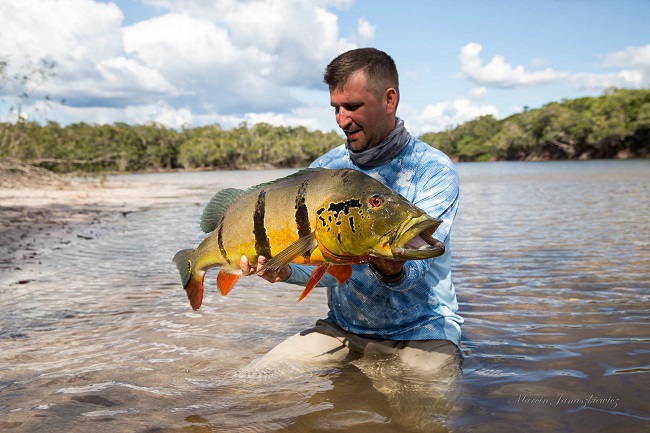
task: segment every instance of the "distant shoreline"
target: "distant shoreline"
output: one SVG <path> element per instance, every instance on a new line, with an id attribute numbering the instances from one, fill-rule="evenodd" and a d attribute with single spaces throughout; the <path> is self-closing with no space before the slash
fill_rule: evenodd
<path id="1" fill-rule="evenodd" d="M 277 166 L 270 164 L 252 164 L 245 166 L 235 168 L 221 167 L 180 168 L 166 169 L 161 168 L 130 171 L 111 171 L 103 173 L 92 174 L 86 173 L 69 173 L 62 176 L 97 177 L 136 174 L 176 173 L 210 172 L 217 171 L 273 170 L 294 169 L 298 170 L 307 167 L 306 165 L 294 166 Z M 483 163 L 506 162 L 550 162 L 573 161 L 625 160 L 636 159 L 643 160 L 650 159 L 650 156 L 643 156 L 627 154 L 611 158 L 588 158 L 566 159 L 539 158 L 535 157 L 526 159 L 514 160 L 498 160 L 476 161 L 461 161 L 455 157 L 449 157 L 453 163 Z"/>
<path id="2" fill-rule="evenodd" d="M 345 137 L 335 131 L 325 132 L 304 127 L 275 126 L 265 123 L 243 124 L 236 128 L 226 129 L 217 124 L 184 128 L 180 131 L 157 124 L 95 124 L 75 123 L 62 126 L 55 122 L 40 124 L 35 122 L 7 123 L 0 122 L 0 131 L 6 139 L 0 143 L 0 154 L 59 173 L 86 173 L 91 176 L 98 174 L 182 169 L 251 169 L 307 166 L 312 161 L 345 141 Z M 442 131 L 420 134 L 417 138 L 459 162 L 506 161 L 535 161 L 650 158 L 650 89 L 610 89 L 601 96 L 554 102 L 501 119 L 487 114 Z"/>
<path id="3" fill-rule="evenodd" d="M 175 168 L 171 169 L 155 168 L 131 171 L 109 171 L 94 173 L 75 172 L 60 174 L 16 160 L 0 158 L 0 191 L 4 189 L 25 189 L 42 188 L 47 190 L 76 188 L 82 185 L 86 187 L 98 187 L 103 185 L 109 176 L 141 174 L 184 173 L 222 171 L 271 170 L 294 169 L 299 170 L 307 166 L 275 166 L 271 164 L 251 164 L 247 166 L 238 168 L 216 167 L 184 168 Z M 503 162 L 539 162 L 627 160 L 634 159 L 643 160 L 650 159 L 650 157 L 634 155 L 627 153 L 623 153 L 614 158 L 551 159 L 547 158 L 533 158 L 518 160 L 461 161 L 456 158 L 451 158 L 454 163 L 480 163 Z"/>

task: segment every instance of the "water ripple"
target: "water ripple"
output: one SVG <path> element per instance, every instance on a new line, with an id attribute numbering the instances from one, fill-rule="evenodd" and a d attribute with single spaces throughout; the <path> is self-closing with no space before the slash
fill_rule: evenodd
<path id="1" fill-rule="evenodd" d="M 412 431 L 442 431 L 440 401 L 408 398 L 395 402 L 394 391 L 418 387 L 412 380 L 370 382 L 369 377 L 401 377 L 387 365 L 355 365 L 308 374 L 250 375 L 244 367 L 287 337 L 327 314 L 325 290 L 316 290 L 298 305 L 295 301 L 302 288 L 282 284 L 272 285 L 244 277 L 225 299 L 214 288 L 215 273 L 208 274 L 204 304 L 198 312 L 191 311 L 171 258 L 178 249 L 195 246 L 204 236 L 198 225 L 203 205 L 219 187 L 258 183 L 278 176 L 281 172 L 155 174 L 155 181 L 198 185 L 189 196 L 163 198 L 157 205 L 95 225 L 69 244 L 58 246 L 17 270 L 2 270 L 0 296 L 0 427 L 17 432 L 44 431 L 280 431 L 351 428 L 350 423 L 362 425 L 356 431 L 401 431 L 393 423 L 408 406 L 428 416 L 428 428 L 407 424 Z M 650 224 L 650 164 L 647 160 L 540 164 L 460 164 L 462 202 L 452 238 L 454 261 L 453 275 L 464 319 L 462 348 L 464 359 L 460 398 L 452 404 L 450 430 L 488 432 L 513 429 L 535 433 L 547 431 L 641 431 L 647 421 L 648 325 L 650 321 Z M 616 409 L 599 403 L 554 405 L 559 394 L 577 401 L 591 397 L 619 399 Z M 524 395 L 547 399 L 547 405 L 524 400 Z M 133 177 L 134 182 L 152 179 L 145 175 Z"/>

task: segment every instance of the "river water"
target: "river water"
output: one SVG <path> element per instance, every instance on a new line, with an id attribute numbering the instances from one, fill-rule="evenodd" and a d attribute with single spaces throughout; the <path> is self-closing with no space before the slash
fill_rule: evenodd
<path id="1" fill-rule="evenodd" d="M 39 261 L 0 273 L 0 430 L 11 432 L 427 432 L 435 431 L 492 432 L 650 432 L 650 335 L 650 160 L 621 161 L 476 163 L 459 163 L 462 202 L 453 232 L 454 278 L 463 317 L 463 370 L 455 389 L 444 401 L 421 392 L 426 378 L 409 376 L 389 359 L 370 359 L 362 365 L 342 365 L 319 370 L 256 374 L 245 367 L 284 339 L 326 315 L 326 294 L 317 288 L 302 303 L 295 303 L 302 288 L 283 284 L 270 285 L 257 278 L 242 278 L 228 297 L 221 297 L 211 283 L 201 310 L 191 311 L 171 258 L 178 249 L 195 246 L 203 237 L 198 225 L 203 206 L 219 187 L 245 187 L 285 175 L 291 170 L 156 174 L 127 176 L 126 181 L 155 183 L 171 192 L 149 208 L 109 220 L 95 227 L 91 236 L 46 252 Z M 181 197 L 172 193 L 175 184 L 193 187 Z"/>

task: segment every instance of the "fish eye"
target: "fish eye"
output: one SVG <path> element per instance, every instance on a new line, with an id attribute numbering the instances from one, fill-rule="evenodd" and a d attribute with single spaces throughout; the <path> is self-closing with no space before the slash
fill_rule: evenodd
<path id="1" fill-rule="evenodd" d="M 376 194 L 376 195 L 371 196 L 369 200 L 369 204 L 373 207 L 378 207 L 382 205 L 384 201 L 383 197 L 380 195 Z"/>

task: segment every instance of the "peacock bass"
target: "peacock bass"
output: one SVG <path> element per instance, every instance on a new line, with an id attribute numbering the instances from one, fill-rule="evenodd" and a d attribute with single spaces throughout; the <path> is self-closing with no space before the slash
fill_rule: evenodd
<path id="1" fill-rule="evenodd" d="M 222 295 L 228 294 L 240 277 L 239 260 L 245 254 L 254 263 L 260 255 L 269 259 L 258 271 L 270 269 L 277 270 L 290 263 L 317 265 L 299 299 L 303 299 L 327 272 L 342 285 L 352 274 L 351 264 L 368 263 L 379 258 L 393 260 L 425 259 L 439 256 L 445 252 L 443 244 L 431 236 L 442 221 L 428 215 L 394 191 L 368 175 L 356 170 L 315 168 L 302 170 L 290 176 L 243 190 L 230 188 L 219 191 L 206 206 L 201 219 L 201 227 L 208 235 L 196 249 L 185 249 L 178 252 L 174 258 L 192 308 L 196 311 L 202 304 L 204 275 L 212 267 L 221 267 L 217 277 L 217 286 Z"/>

